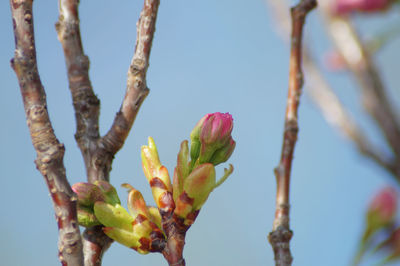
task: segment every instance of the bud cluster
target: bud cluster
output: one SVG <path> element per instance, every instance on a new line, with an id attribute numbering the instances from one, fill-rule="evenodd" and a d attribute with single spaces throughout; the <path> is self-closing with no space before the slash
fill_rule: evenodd
<path id="1" fill-rule="evenodd" d="M 200 210 L 213 190 L 224 182 L 233 171 L 232 164 L 225 171 L 223 177 L 217 181 L 216 177 L 215 166 L 228 160 L 236 146 L 231 134 L 233 127 L 233 120 L 230 114 L 215 113 L 206 115 L 197 124 L 191 134 L 191 146 L 189 151 L 189 145 L 187 139 L 182 142 L 177 158 L 177 164 L 175 168 L 172 184 L 166 167 L 161 164 L 156 146 L 153 138 L 148 137 L 148 145 L 142 146 L 141 153 L 143 171 L 149 183 L 157 207 L 152 207 L 147 205 L 141 193 L 128 184 L 121 185 L 128 189 L 128 211 L 121 206 L 114 187 L 106 182 L 98 182 L 94 184 L 84 183 L 74 184 L 73 189 L 78 194 L 79 223 L 86 227 L 102 224 L 104 233 L 114 240 L 143 254 L 150 252 L 160 252 L 168 236 L 167 232 L 171 226 L 171 222 L 166 219 L 177 219 L 172 224 L 180 223 L 179 227 L 186 231 L 195 220 Z"/>

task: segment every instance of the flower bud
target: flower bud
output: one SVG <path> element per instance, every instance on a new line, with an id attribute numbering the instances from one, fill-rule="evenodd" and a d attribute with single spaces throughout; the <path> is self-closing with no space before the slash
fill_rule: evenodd
<path id="1" fill-rule="evenodd" d="M 190 214 L 200 209 L 207 199 L 210 193 L 214 188 L 216 183 L 215 170 L 214 166 L 210 163 L 206 163 L 201 165 L 194 169 L 188 177 L 184 181 L 183 191 L 176 201 L 175 214 L 183 218 L 187 218 L 189 214 Z"/>
<path id="2" fill-rule="evenodd" d="M 366 227 L 361 243 L 363 245 L 365 245 L 373 234 L 379 230 L 392 224 L 394 220 L 397 208 L 397 194 L 395 189 L 391 187 L 386 187 L 378 192 L 372 200 L 369 206 L 366 216 Z"/>
<path id="3" fill-rule="evenodd" d="M 217 165 L 221 163 L 225 162 L 229 159 L 235 148 L 236 144 L 236 143 L 231 137 L 227 144 L 223 147 L 215 151 L 215 152 L 210 160 L 210 163 L 214 164 L 212 165 Z"/>
<path id="4" fill-rule="evenodd" d="M 160 241 L 160 239 L 164 239 L 164 235 L 154 222 L 148 219 L 145 215 L 141 214 L 143 211 L 147 213 L 147 207 L 144 211 L 142 207 L 144 201 L 137 192 L 137 190 L 131 190 L 130 193 L 131 203 L 130 210 L 134 213 L 135 217 L 132 217 L 122 206 L 118 204 L 114 206 L 110 204 L 102 202 L 96 202 L 94 209 L 96 216 L 100 222 L 104 225 L 103 232 L 112 239 L 130 248 L 134 249 L 140 253 L 145 254 L 151 251 L 156 251 L 152 244 L 154 240 L 155 243 Z"/>
<path id="5" fill-rule="evenodd" d="M 233 121 L 232 116 L 228 113 L 223 114 L 218 112 L 216 113 L 208 114 L 201 119 L 195 126 L 190 135 L 192 144 L 190 153 L 192 161 L 191 166 L 193 168 L 199 164 L 211 162 L 213 156 L 219 158 L 213 160 L 214 165 L 219 164 L 219 163 L 228 159 L 232 153 L 234 148 L 234 142 L 231 136 L 231 134 L 233 127 Z"/>
<path id="6" fill-rule="evenodd" d="M 90 208 L 82 206 L 78 206 L 77 212 L 78 220 L 79 225 L 86 227 L 90 227 L 94 226 L 99 225 L 101 224 L 96 217 L 92 208 Z"/>
<path id="7" fill-rule="evenodd" d="M 372 226 L 379 226 L 381 227 L 387 225 L 393 221 L 396 213 L 397 207 L 397 194 L 395 189 L 391 187 L 388 187 L 381 190 L 373 199 L 369 207 L 367 215 L 367 223 Z"/>
<path id="8" fill-rule="evenodd" d="M 133 231 L 132 222 L 133 224 L 134 219 L 121 205 L 117 204 L 114 206 L 110 204 L 103 202 L 96 202 L 94 206 L 94 212 L 97 218 L 104 226 L 109 227 L 114 227 L 122 229 L 128 231 Z"/>
<path id="9" fill-rule="evenodd" d="M 370 12 L 368 13 L 384 11 L 388 9 L 394 1 L 392 0 L 335 0 L 332 8 L 334 13 L 339 15 L 343 15 L 354 12 Z"/>
<path id="10" fill-rule="evenodd" d="M 181 144 L 180 150 L 177 157 L 177 165 L 175 168 L 173 180 L 173 196 L 175 202 L 177 198 L 182 192 L 183 190 L 183 182 L 185 178 L 189 175 L 188 152 L 188 141 L 184 140 Z"/>
<path id="11" fill-rule="evenodd" d="M 104 197 L 104 201 L 110 204 L 114 205 L 119 204 L 121 203 L 116 190 L 111 184 L 105 181 L 96 181 L 94 184 L 100 189 Z"/>
<path id="12" fill-rule="evenodd" d="M 136 218 L 139 214 L 144 216 L 149 219 L 149 215 L 145 200 L 140 192 L 132 187 L 131 185 L 127 184 L 123 184 L 122 186 L 129 189 L 128 196 L 128 209 L 133 218 Z"/>
<path id="13" fill-rule="evenodd" d="M 104 201 L 105 198 L 100 189 L 96 185 L 89 183 L 80 182 L 73 185 L 72 186 L 72 190 L 77 194 L 78 200 L 78 205 L 80 205 L 88 207 L 93 207 L 96 201 Z"/>
<path id="14" fill-rule="evenodd" d="M 173 204 L 172 195 L 172 188 L 170 179 L 168 171 L 160 162 L 156 146 L 153 139 L 150 137 L 148 138 L 149 146 L 142 146 L 141 150 L 142 164 L 144 173 L 151 187 L 153 196 L 156 203 L 159 208 L 165 211 L 170 211 L 174 208 Z"/>

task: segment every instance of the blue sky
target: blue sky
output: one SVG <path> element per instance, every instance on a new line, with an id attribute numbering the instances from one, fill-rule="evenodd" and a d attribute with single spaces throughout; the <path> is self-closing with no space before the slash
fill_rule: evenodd
<path id="1" fill-rule="evenodd" d="M 204 114 L 212 112 L 230 112 L 234 118 L 233 136 L 238 145 L 229 162 L 234 165 L 235 171 L 225 184 L 213 192 L 188 234 L 184 253 L 188 266 L 209 265 L 273 265 L 273 254 L 266 238 L 272 226 L 275 202 L 275 180 L 273 169 L 279 162 L 288 82 L 288 48 L 276 33 L 264 0 L 241 1 L 237 0 L 201 1 L 161 1 L 147 80 L 150 92 L 141 109 L 124 147 L 116 156 L 111 174 L 111 183 L 117 187 L 122 200 L 126 202 L 126 191 L 119 186 L 123 183 L 129 183 L 142 192 L 148 203 L 153 202 L 150 190 L 141 168 L 140 146 L 146 144 L 147 136 L 154 136 L 162 161 L 172 173 L 181 140 L 188 139 L 192 128 Z M 371 195 L 381 187 L 392 182 L 388 174 L 357 153 L 352 145 L 333 130 L 324 120 L 320 112 L 305 93 L 301 99 L 300 112 L 300 129 L 293 167 L 291 194 L 291 226 L 295 234 L 291 242 L 295 265 L 320 266 L 347 265 L 351 259 L 363 227 L 363 215 Z M 57 265 L 57 230 L 51 202 L 43 179 L 34 166 L 35 153 L 31 143 L 16 77 L 9 65 L 14 49 L 10 10 L 7 1 L 0 1 L 0 75 L 3 93 L 0 102 L 1 122 L 4 128 L 0 132 L 0 157 L 2 214 L 0 221 L 0 256 L 4 265 Z M 103 135 L 109 128 L 125 93 L 127 71 L 133 53 L 136 35 L 136 24 L 143 2 L 120 0 L 116 6 L 112 1 L 81 1 L 80 10 L 82 36 L 85 52 L 91 60 L 90 75 L 95 92 L 101 100 L 100 130 Z M 74 139 L 75 123 L 61 46 L 58 41 L 54 25 L 58 16 L 57 1 L 34 1 L 34 21 L 39 72 L 47 94 L 49 112 L 57 138 L 66 145 L 65 163 L 68 178 L 71 184 L 85 180 L 83 161 Z M 362 110 L 357 101 L 357 88 L 348 75 L 328 73 L 328 78 L 337 92 L 357 116 L 368 134 L 378 143 L 377 131 L 362 114 Z M 160 254 L 152 254 L 143 256 L 118 244 L 113 244 L 104 257 L 104 265 L 167 265 Z M 385 82 L 390 89 L 398 82 L 399 40 L 388 45 L 378 56 L 378 65 L 383 69 Z M 315 11 L 309 18 L 306 27 L 307 37 L 312 48 L 320 55 L 331 48 Z M 369 34 L 395 18 L 393 11 L 385 20 L 379 15 L 369 20 L 359 19 L 360 29 Z M 391 98 L 398 100 L 399 92 L 393 90 Z M 217 171 L 222 174 L 222 165 Z"/>

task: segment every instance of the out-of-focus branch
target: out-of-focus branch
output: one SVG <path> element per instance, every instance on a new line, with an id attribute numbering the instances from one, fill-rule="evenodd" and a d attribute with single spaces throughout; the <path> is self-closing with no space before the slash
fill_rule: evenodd
<path id="1" fill-rule="evenodd" d="M 82 245 L 78 223 L 76 209 L 76 197 L 71 188 L 67 180 L 63 163 L 64 147 L 55 136 L 47 111 L 46 96 L 38 73 L 34 37 L 32 6 L 32 0 L 20 0 L 22 1 L 10 0 L 12 15 L 16 48 L 14 57 L 10 62 L 18 78 L 22 96 L 28 125 L 33 145 L 36 151 L 37 155 L 35 162 L 38 169 L 43 176 L 47 184 L 53 203 L 59 230 L 59 259 L 62 265 L 67 265 L 76 266 L 83 265 L 83 258 Z"/>
<path id="2" fill-rule="evenodd" d="M 398 174 L 398 170 L 395 162 L 386 154 L 374 146 L 358 125 L 352 114 L 345 108 L 324 77 L 321 71 L 317 66 L 306 46 L 306 43 L 302 43 L 304 47 L 303 62 L 305 72 L 308 76 L 308 82 L 306 87 L 307 91 L 312 99 L 321 110 L 326 120 L 346 137 L 353 141 L 360 153 L 371 159 L 380 166 L 391 173 L 397 178 Z M 272 10 L 270 13 L 274 16 L 274 21 L 279 29 L 277 32 L 286 40 L 290 30 L 289 17 L 285 12 L 289 4 L 285 1 L 277 1 L 267 0 L 268 4 Z"/>
<path id="3" fill-rule="evenodd" d="M 361 154 L 371 159 L 381 167 L 395 175 L 396 169 L 396 165 L 381 151 L 370 142 L 368 138 L 364 135 L 351 114 L 342 104 L 337 96 L 326 81 L 310 56 L 305 53 L 303 60 L 305 70 L 309 78 L 308 87 L 307 91 L 313 100 L 322 111 L 326 120 L 340 132 L 343 134 L 354 143 Z"/>
<path id="4" fill-rule="evenodd" d="M 89 65 L 89 58 L 84 54 L 80 35 L 78 11 L 79 0 L 60 0 L 60 16 L 56 26 L 59 39 L 62 44 L 68 72 L 69 85 L 73 100 L 77 125 L 77 131 L 75 136 L 84 158 L 88 181 L 92 183 L 97 180 L 109 181 L 109 175 L 114 156 L 122 147 L 129 133 L 141 105 L 149 92 L 146 82 L 146 74 L 149 63 L 150 52 L 154 33 L 157 14 L 159 4 L 159 0 L 145 0 L 144 5 L 137 26 L 137 39 L 135 51 L 128 73 L 127 91 L 120 110 L 117 114 L 112 126 L 108 133 L 103 137 L 99 137 L 99 111 L 100 103 L 93 91 L 88 75 Z M 101 226 L 87 229 L 83 235 L 85 259 L 85 265 L 101 265 L 101 256 L 113 241 L 103 234 Z"/>
<path id="5" fill-rule="evenodd" d="M 353 25 L 349 19 L 345 17 L 334 16 L 329 8 L 330 1 L 322 1 L 322 9 L 328 32 L 334 43 L 337 49 L 340 53 L 345 61 L 349 69 L 354 75 L 362 91 L 361 95 L 364 107 L 374 120 L 382 132 L 398 160 L 400 155 L 400 126 L 398 118 L 395 111 L 394 111 L 386 93 L 386 90 L 379 73 L 370 55 L 355 30 Z"/>
<path id="6" fill-rule="evenodd" d="M 303 76 L 301 67 L 302 61 L 302 34 L 306 16 L 317 4 L 315 0 L 303 0 L 291 10 L 292 27 L 291 40 L 291 51 L 289 67 L 289 86 L 284 129 L 284 138 L 283 142 L 280 162 L 275 171 L 277 184 L 276 207 L 275 217 L 272 231 L 269 235 L 269 240 L 274 251 L 276 265 L 291 265 L 292 259 L 290 248 L 290 242 L 292 235 L 289 224 L 289 212 L 290 204 L 289 200 L 290 174 L 294 151 L 298 130 L 298 118 L 297 114 L 298 110 L 299 102 L 303 84 Z"/>

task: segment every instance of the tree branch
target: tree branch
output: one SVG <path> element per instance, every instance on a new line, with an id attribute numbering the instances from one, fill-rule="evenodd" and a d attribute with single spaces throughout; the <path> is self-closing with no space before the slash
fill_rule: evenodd
<path id="1" fill-rule="evenodd" d="M 379 73 L 371 57 L 359 37 L 352 24 L 348 18 L 333 16 L 330 11 L 330 7 L 326 4 L 322 5 L 326 22 L 328 32 L 338 50 L 344 59 L 348 67 L 356 79 L 362 91 L 361 95 L 364 106 L 367 111 L 381 130 L 398 161 L 400 156 L 400 126 L 398 118 L 386 94 L 386 90 Z"/>
<path id="2" fill-rule="evenodd" d="M 289 242 L 292 236 L 292 232 L 289 226 L 289 201 L 290 173 L 295 145 L 297 139 L 298 127 L 298 119 L 297 112 L 299 104 L 299 100 L 303 83 L 303 76 L 301 68 L 302 56 L 301 43 L 302 45 L 302 34 L 306 16 L 317 4 L 315 0 L 303 0 L 291 10 L 292 25 L 291 44 L 291 51 L 289 69 L 289 87 L 284 130 L 284 137 L 280 162 L 278 166 L 275 170 L 277 184 L 276 207 L 275 218 L 272 231 L 269 235 L 269 240 L 273 248 L 275 256 L 275 265 L 291 265 L 292 259 Z"/>
<path id="3" fill-rule="evenodd" d="M 137 38 L 135 50 L 128 73 L 127 90 L 119 112 L 116 115 L 113 125 L 101 141 L 104 148 L 112 154 L 115 154 L 122 146 L 126 138 L 135 119 L 141 105 L 149 92 L 146 82 L 146 74 L 149 63 L 149 58 L 154 34 L 158 8 L 159 4 L 159 0 L 144 0 L 144 6 L 137 24 Z"/>
<path id="4" fill-rule="evenodd" d="M 75 137 L 84 158 L 87 171 L 90 167 L 90 163 L 92 155 L 91 151 L 99 138 L 99 114 L 100 102 L 94 93 L 92 87 L 89 77 L 89 58 L 84 54 L 81 41 L 78 11 L 79 0 L 60 0 L 60 5 L 59 9 L 60 13 L 59 20 L 56 25 L 59 40 L 62 44 L 66 63 L 70 90 L 72 95 L 77 127 Z"/>
<path id="5" fill-rule="evenodd" d="M 97 155 L 99 135 L 99 116 L 100 102 L 94 93 L 92 87 L 89 77 L 89 58 L 84 54 L 81 40 L 78 11 L 79 0 L 60 0 L 59 12 L 60 12 L 59 20 L 56 24 L 56 28 L 58 35 L 58 39 L 62 43 L 67 69 L 69 85 L 73 101 L 77 128 L 75 137 L 84 159 L 87 175 L 90 182 L 97 180 L 104 180 L 107 175 L 108 178 L 112 157 L 106 157 L 109 161 L 109 167 L 98 167 L 102 170 L 101 174 L 93 175 L 92 172 L 100 173 L 92 170 L 97 167 L 95 155 Z M 83 237 L 83 249 L 85 257 L 85 265 L 90 266 L 101 265 L 102 256 L 113 241 L 104 234 L 101 227 L 94 227 L 85 230 Z"/>
<path id="6" fill-rule="evenodd" d="M 99 133 L 99 113 L 100 103 L 93 91 L 89 77 L 89 58 L 84 54 L 81 41 L 78 12 L 79 0 L 60 0 L 60 18 L 56 25 L 59 39 L 63 47 L 68 73 L 69 85 L 73 100 L 77 125 L 76 139 L 84 158 L 88 181 L 93 183 L 97 180 L 109 181 L 109 175 L 115 154 L 121 149 L 129 133 L 141 105 L 149 92 L 146 83 L 146 74 L 149 63 L 150 52 L 154 33 L 157 14 L 159 4 L 159 0 L 146 0 L 137 25 L 137 40 L 135 52 L 128 73 L 128 81 L 126 94 L 121 107 L 110 130 L 104 137 L 100 138 Z M 101 227 L 94 227 L 86 230 L 83 236 L 85 259 L 85 265 L 101 265 L 101 256 L 113 241 L 104 235 Z"/>
<path id="7" fill-rule="evenodd" d="M 11 65 L 15 72 L 19 81 L 22 96 L 29 129 L 33 145 L 36 151 L 37 155 L 35 162 L 38 169 L 44 177 L 50 193 L 53 203 L 59 230 L 59 241 L 58 245 L 60 262 L 64 265 L 78 266 L 83 264 L 82 242 L 81 241 L 76 211 L 76 197 L 71 188 L 67 180 L 63 163 L 64 147 L 57 139 L 54 133 L 47 111 L 46 96 L 39 76 L 37 67 L 34 37 L 32 6 L 32 0 L 10 0 L 12 15 L 16 48 L 14 57 L 11 61 Z"/>
<path id="8" fill-rule="evenodd" d="M 370 159 L 385 170 L 391 173 L 396 180 L 400 182 L 400 169 L 395 159 L 391 158 L 392 156 L 385 153 L 374 146 L 357 123 L 350 112 L 345 108 L 324 77 L 321 71 L 317 66 L 308 49 L 305 46 L 303 56 L 304 72 L 310 76 L 308 85 L 306 89 L 312 99 L 321 110 L 328 123 L 329 123 L 350 140 L 353 142 L 360 153 Z M 290 31 L 289 18 L 285 12 L 288 6 L 285 1 L 279 1 L 267 0 L 268 4 L 272 7 L 273 11 L 271 13 L 275 18 L 274 20 L 279 28 L 278 33 L 287 41 L 287 36 Z"/>
<path id="9" fill-rule="evenodd" d="M 385 154 L 372 144 L 372 143 L 359 127 L 354 119 L 352 114 L 344 107 L 329 85 L 323 77 L 322 74 L 306 51 L 303 58 L 304 67 L 310 78 L 310 82 L 307 91 L 313 100 L 322 111 L 325 118 L 332 126 L 337 128 L 338 131 L 342 133 L 350 140 L 354 143 L 360 153 L 373 161 L 378 165 L 389 172 L 399 181 L 396 173 L 399 171 L 395 161 Z"/>

